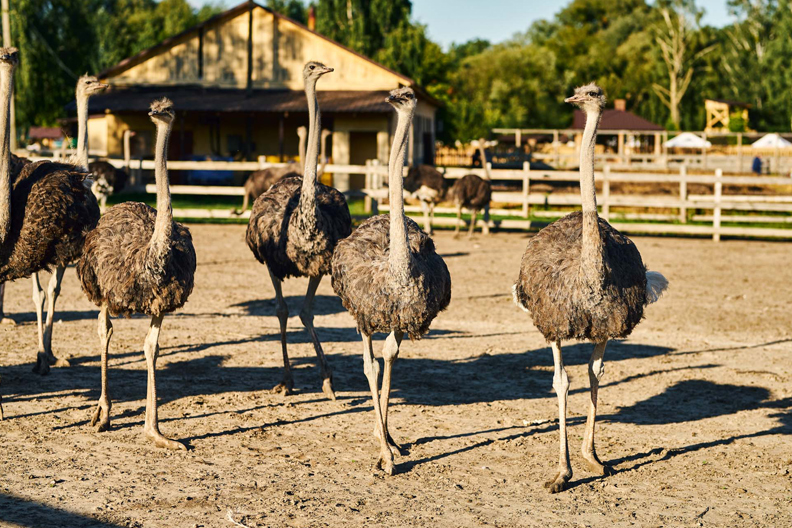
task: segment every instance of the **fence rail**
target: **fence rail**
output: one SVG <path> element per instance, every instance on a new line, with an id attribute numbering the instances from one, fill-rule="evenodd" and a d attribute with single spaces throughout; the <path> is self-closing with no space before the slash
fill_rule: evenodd
<path id="1" fill-rule="evenodd" d="M 598 198 L 602 217 L 624 232 L 707 235 L 717 241 L 722 236 L 736 236 L 792 238 L 792 229 L 760 227 L 723 226 L 723 223 L 765 223 L 792 224 L 792 202 L 792 177 L 778 177 L 724 176 L 720 169 L 709 175 L 689 175 L 684 165 L 674 174 L 632 173 L 616 172 L 609 165 L 595 172 L 595 179 L 603 186 Z M 503 228 L 524 229 L 532 227 L 531 217 L 555 217 L 567 214 L 565 210 L 547 210 L 553 207 L 566 209 L 582 205 L 579 193 L 537 192 L 534 187 L 537 183 L 558 182 L 576 183 L 579 179 L 578 171 L 530 170 L 529 163 L 524 163 L 522 170 L 490 170 L 493 180 L 520 182 L 519 191 L 493 191 L 491 215 L 507 217 L 490 224 Z M 387 210 L 387 166 L 374 161 L 362 165 L 327 164 L 326 173 L 361 174 L 365 176 L 365 188 L 359 192 L 366 198 L 367 211 Z M 170 170 L 211 170 L 248 171 L 285 165 L 265 162 L 263 158 L 256 162 L 176 161 L 168 162 Z M 170 193 L 178 195 L 244 196 L 243 187 L 232 186 L 173 185 Z M 613 183 L 676 184 L 677 194 L 635 195 L 611 192 Z M 174 209 L 174 216 L 186 218 L 230 218 L 230 211 L 199 209 Z M 437 167 L 446 177 L 453 180 L 472 173 L 484 177 L 484 170 L 453 167 Z M 745 195 L 724 193 L 724 188 L 745 187 L 776 188 L 772 193 Z M 687 187 L 691 184 L 711 186 L 712 194 L 690 194 Z M 131 164 L 143 170 L 153 170 L 154 162 L 150 160 L 135 160 Z M 130 168 L 129 160 L 109 159 L 110 164 L 120 168 Z M 455 225 L 456 218 L 435 217 L 438 224 Z M 409 214 L 421 214 L 420 206 L 408 204 L 404 207 Z M 436 213 L 455 213 L 454 207 L 436 207 Z M 780 214 L 740 215 L 735 212 L 779 213 Z M 155 185 L 146 185 L 145 192 L 156 193 Z M 635 209 L 640 211 L 612 211 L 612 208 Z M 692 225 L 688 222 L 706 222 L 710 225 Z M 776 192 L 780 186 L 783 193 Z"/>

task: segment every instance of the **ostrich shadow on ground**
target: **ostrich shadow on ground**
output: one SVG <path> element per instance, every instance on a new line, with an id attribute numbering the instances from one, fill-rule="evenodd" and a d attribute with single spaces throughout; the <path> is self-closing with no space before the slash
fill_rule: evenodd
<path id="1" fill-rule="evenodd" d="M 275 297 L 267 299 L 260 299 L 247 301 L 231 305 L 231 308 L 239 308 L 243 309 L 246 315 L 266 316 L 277 317 L 276 310 L 277 306 Z M 330 315 L 341 313 L 346 311 L 338 297 L 334 295 L 316 295 L 314 303 L 314 316 Z M 290 315 L 297 315 L 303 307 L 304 295 L 292 295 L 284 297 L 289 310 Z"/>
<path id="2" fill-rule="evenodd" d="M 0 493 L 0 524 L 4 525 L 9 524 L 22 527 L 49 528 L 58 528 L 66 526 L 74 528 L 122 528 L 119 525 L 85 516 L 80 514 L 57 508 L 4 493 Z"/>

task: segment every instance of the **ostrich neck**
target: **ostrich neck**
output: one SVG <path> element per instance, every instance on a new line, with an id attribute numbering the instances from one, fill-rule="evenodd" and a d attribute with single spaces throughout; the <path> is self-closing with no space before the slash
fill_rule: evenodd
<path id="1" fill-rule="evenodd" d="M 9 118 L 12 93 L 12 71 L 6 67 L 0 67 L 0 113 L 0 157 L 0 246 L 4 243 L 8 237 L 11 221 L 11 190 L 12 184 L 10 170 L 10 137 Z"/>
<path id="2" fill-rule="evenodd" d="M 479 148 L 478 146 L 481 159 L 482 167 L 484 170 L 485 180 L 491 180 L 490 170 L 489 169 L 486 158 L 486 153 L 484 147 L 480 143 Z"/>
<path id="3" fill-rule="evenodd" d="M 79 94 L 77 100 L 78 127 L 77 148 L 77 164 L 87 171 L 88 168 L 88 133 L 87 129 L 88 113 L 88 97 L 83 94 Z"/>
<path id="4" fill-rule="evenodd" d="M 321 126 L 321 117 L 315 90 L 316 80 L 310 80 L 306 85 L 305 89 L 307 98 L 309 113 L 309 127 L 306 153 L 303 174 L 303 179 L 299 207 L 300 211 L 304 213 L 314 212 L 316 207 L 316 193 L 317 161 L 319 141 L 319 137 Z"/>
<path id="5" fill-rule="evenodd" d="M 307 135 L 303 134 L 299 136 L 298 154 L 299 156 L 299 164 L 302 173 L 306 165 L 306 136 Z"/>
<path id="6" fill-rule="evenodd" d="M 409 274 L 409 263 L 410 259 L 406 220 L 404 212 L 403 179 L 403 170 L 408 141 L 408 136 L 412 115 L 399 112 L 397 129 L 395 133 L 389 164 L 390 234 L 389 267 L 391 274 L 404 280 Z"/>
<path id="7" fill-rule="evenodd" d="M 167 152 L 169 135 L 171 130 L 171 124 L 157 123 L 157 136 L 155 158 L 155 175 L 157 194 L 157 210 L 154 231 L 150 242 L 149 257 L 161 263 L 166 256 L 169 250 L 173 224 L 171 200 L 167 169 Z"/>
<path id="8" fill-rule="evenodd" d="M 582 256 L 581 261 L 586 272 L 591 274 L 591 279 L 600 281 L 603 271 L 602 253 L 603 249 L 599 228 L 595 189 L 594 160 L 597 130 L 601 114 L 601 110 L 586 112 L 586 124 L 582 141 L 580 159 L 580 185 L 582 204 Z"/>
<path id="9" fill-rule="evenodd" d="M 320 137 L 321 143 L 320 150 L 321 166 L 318 173 L 321 177 L 324 175 L 327 162 L 326 149 L 326 139 L 327 139 L 324 135 Z"/>

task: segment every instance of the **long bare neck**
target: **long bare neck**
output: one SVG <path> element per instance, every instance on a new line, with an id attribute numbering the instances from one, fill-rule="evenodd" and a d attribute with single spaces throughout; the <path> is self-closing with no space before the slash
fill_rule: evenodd
<path id="1" fill-rule="evenodd" d="M 582 141 L 580 159 L 580 187 L 582 203 L 583 226 L 582 231 L 582 257 L 581 261 L 588 272 L 592 273 L 592 280 L 602 275 L 602 254 L 603 248 L 599 228 L 595 189 L 594 161 L 597 130 L 601 114 L 601 110 L 585 112 L 587 119 Z"/>
<path id="2" fill-rule="evenodd" d="M 490 181 L 491 177 L 489 167 L 486 158 L 486 154 L 484 146 L 480 142 L 479 147 L 478 146 L 481 159 L 482 166 L 484 170 L 485 179 Z"/>
<path id="3" fill-rule="evenodd" d="M 88 114 L 88 96 L 84 94 L 78 94 L 77 99 L 78 128 L 77 147 L 77 164 L 87 171 L 88 168 L 88 132 L 87 128 Z"/>
<path id="4" fill-rule="evenodd" d="M 327 162 L 326 150 L 327 136 L 323 133 L 320 138 L 321 142 L 320 151 L 321 165 L 318 173 L 320 177 L 324 175 Z"/>
<path id="5" fill-rule="evenodd" d="M 410 260 L 406 220 L 404 212 L 403 179 L 403 173 L 404 161 L 408 144 L 408 134 L 410 127 L 412 115 L 408 113 L 398 112 L 398 122 L 391 151 L 389 163 L 390 240 L 389 267 L 391 273 L 395 276 L 403 279 L 409 277 L 409 264 Z"/>
<path id="6" fill-rule="evenodd" d="M 300 161 L 300 166 L 303 171 L 306 165 L 306 134 L 300 134 L 299 139 L 298 149 L 298 153 Z"/>
<path id="7" fill-rule="evenodd" d="M 168 254 L 172 235 L 173 219 L 167 168 L 167 156 L 168 142 L 171 129 L 171 124 L 157 123 L 157 136 L 155 158 L 155 175 L 157 194 L 157 210 L 154 231 L 150 243 L 149 258 L 161 262 Z"/>
<path id="8" fill-rule="evenodd" d="M 305 212 L 314 210 L 316 206 L 316 197 L 317 161 L 319 142 L 319 136 L 321 129 L 321 117 L 318 105 L 315 88 L 316 80 L 309 80 L 305 88 L 309 112 L 309 127 L 305 160 L 303 174 L 303 178 L 301 194 L 299 206 L 301 210 Z"/>
<path id="9" fill-rule="evenodd" d="M 11 217 L 11 190 L 12 186 L 10 168 L 10 108 L 12 93 L 12 84 L 13 80 L 12 71 L 7 66 L 0 66 L 0 193 L 0 246 L 5 242 L 10 231 Z"/>

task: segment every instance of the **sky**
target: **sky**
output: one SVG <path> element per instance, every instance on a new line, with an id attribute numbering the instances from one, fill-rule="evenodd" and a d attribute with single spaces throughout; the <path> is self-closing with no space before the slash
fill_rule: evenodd
<path id="1" fill-rule="evenodd" d="M 412 0 L 414 17 L 420 22 L 427 25 L 430 37 L 447 49 L 452 42 L 460 43 L 476 38 L 482 38 L 494 43 L 506 40 L 516 33 L 525 31 L 535 20 L 552 18 L 568 2 L 560 0 Z M 726 8 L 726 0 L 696 0 L 696 4 L 705 10 L 704 23 L 718 27 L 728 24 L 731 20 Z M 229 7 L 237 5 L 242 0 L 224 0 L 224 4 Z M 206 0 L 188 0 L 195 6 L 203 5 Z M 266 0 L 259 0 L 261 4 L 266 4 Z"/>

